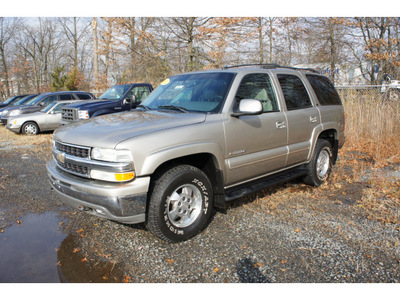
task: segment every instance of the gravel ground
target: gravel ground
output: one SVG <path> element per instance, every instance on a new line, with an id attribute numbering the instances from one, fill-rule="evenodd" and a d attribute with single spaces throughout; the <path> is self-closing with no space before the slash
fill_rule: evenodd
<path id="1" fill-rule="evenodd" d="M 52 250 L 56 255 L 44 263 L 57 270 L 58 278 L 54 281 L 69 282 L 193 282 L 222 283 L 257 282 L 261 283 L 336 282 L 400 282 L 400 225 L 395 222 L 383 222 L 371 217 L 359 203 L 370 184 L 369 178 L 381 169 L 368 170 L 367 175 L 355 182 L 336 181 L 319 188 L 309 187 L 297 181 L 273 187 L 260 193 L 230 203 L 226 212 L 216 211 L 206 229 L 193 239 L 179 244 L 168 244 L 156 238 L 141 225 L 125 225 L 95 217 L 69 208 L 60 203 L 47 181 L 45 162 L 51 158 L 49 145 L 52 135 L 42 137 L 43 141 L 32 143 L 33 139 L 24 140 L 18 136 L 8 135 L 5 128 L 0 129 L 0 246 L 12 240 L 13 227 L 22 228 L 28 221 L 28 216 L 40 216 L 44 214 L 56 214 L 57 223 L 51 218 L 42 218 L 44 227 L 54 227 L 63 239 L 57 248 Z M 385 173 L 390 180 L 398 182 L 399 165 Z M 14 282 L 26 282 L 26 277 L 17 277 Z M 352 172 L 337 168 L 333 172 Z M 28 265 L 36 258 L 32 258 L 24 263 Z"/>

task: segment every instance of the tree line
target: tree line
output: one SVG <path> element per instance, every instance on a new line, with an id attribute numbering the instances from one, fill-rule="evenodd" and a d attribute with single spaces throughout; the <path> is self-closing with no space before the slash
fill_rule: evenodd
<path id="1" fill-rule="evenodd" d="M 203 69 L 218 68 L 229 65 L 276 63 L 291 66 L 301 64 L 322 64 L 334 70 L 343 65 L 358 67 L 364 80 L 370 84 L 381 84 L 384 74 L 390 74 L 395 78 L 400 75 L 400 42 L 399 38 L 400 18 L 380 17 L 365 17 L 343 18 L 326 17 L 322 18 L 236 17 L 109 17 L 17 18 L 1 17 L 0 22 L 0 98 L 16 94 L 63 90 L 84 90 L 99 93 L 112 84 L 126 82 L 149 82 L 155 85 L 173 74 Z M 328 74 L 335 83 L 337 74 L 332 71 Z"/>

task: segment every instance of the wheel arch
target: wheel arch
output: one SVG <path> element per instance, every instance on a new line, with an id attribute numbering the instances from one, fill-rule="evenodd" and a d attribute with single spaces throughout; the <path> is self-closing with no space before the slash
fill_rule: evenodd
<path id="1" fill-rule="evenodd" d="M 40 126 L 36 121 L 32 120 L 28 120 L 26 121 L 21 125 L 20 130 L 20 132 L 21 134 L 24 127 L 27 123 L 33 123 L 37 126 L 39 131 L 38 133 L 42 132 L 41 131 L 41 127 Z"/>
<path id="2" fill-rule="evenodd" d="M 176 166 L 181 165 L 190 165 L 199 169 L 205 173 L 209 179 L 211 183 L 213 188 L 214 198 L 214 206 L 221 208 L 225 208 L 224 186 L 223 181 L 223 173 L 219 166 L 217 158 L 211 153 L 206 152 L 190 154 L 173 158 L 162 163 L 155 169 L 151 176 L 151 183 L 158 179 L 158 178 L 168 170 Z M 151 195 L 152 184 L 150 184 L 150 193 Z"/>
<path id="3" fill-rule="evenodd" d="M 322 131 L 319 133 L 317 138 L 313 141 L 312 150 L 310 153 L 309 160 L 313 156 L 317 142 L 318 140 L 322 139 L 326 140 L 331 144 L 333 152 L 333 164 L 335 164 L 337 160 L 338 154 L 339 144 L 338 131 L 333 128 L 329 128 L 331 129 L 326 129 Z"/>

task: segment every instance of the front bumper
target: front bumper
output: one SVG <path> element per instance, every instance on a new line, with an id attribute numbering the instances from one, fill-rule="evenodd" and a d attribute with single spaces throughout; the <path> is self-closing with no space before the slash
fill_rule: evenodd
<path id="1" fill-rule="evenodd" d="M 140 177 L 131 182 L 125 183 L 112 183 L 82 178 L 69 174 L 59 169 L 53 160 L 47 163 L 47 170 L 51 185 L 60 196 L 61 200 L 65 203 L 94 215 L 123 223 L 130 224 L 141 223 L 145 221 L 147 194 L 150 182 L 150 177 Z"/>
<path id="2" fill-rule="evenodd" d="M 2 125 L 7 125 L 8 118 L 1 118 L 0 121 Z"/>
<path id="3" fill-rule="evenodd" d="M 15 125 L 11 123 L 13 122 L 9 122 L 6 124 L 6 128 L 10 130 L 11 131 L 16 132 L 14 133 L 19 133 L 21 129 L 21 125 L 17 124 L 19 125 Z"/>

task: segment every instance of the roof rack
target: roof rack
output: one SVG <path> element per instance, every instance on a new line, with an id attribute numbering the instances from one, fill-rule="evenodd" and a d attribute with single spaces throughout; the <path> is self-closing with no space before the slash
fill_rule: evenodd
<path id="1" fill-rule="evenodd" d="M 311 68 L 302 68 L 296 67 L 282 66 L 278 64 L 274 63 L 268 64 L 260 64 L 254 63 L 256 64 L 245 64 L 230 66 L 224 66 L 222 69 L 224 70 L 232 68 L 247 67 L 255 66 L 259 66 L 260 68 L 267 69 L 282 68 L 286 68 L 296 70 L 302 70 L 309 71 L 315 73 L 320 73 L 316 70 Z"/>

